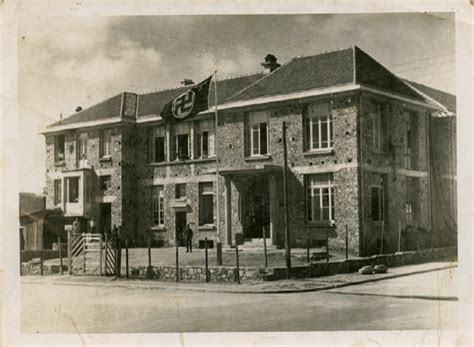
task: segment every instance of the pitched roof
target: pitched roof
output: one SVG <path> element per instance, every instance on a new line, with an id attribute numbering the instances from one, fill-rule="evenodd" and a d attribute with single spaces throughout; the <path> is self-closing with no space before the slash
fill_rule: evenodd
<path id="1" fill-rule="evenodd" d="M 401 80 L 359 48 L 354 47 L 346 49 L 305 57 L 294 58 L 290 61 L 255 83 L 231 97 L 227 102 L 241 101 L 290 93 L 351 83 L 361 84 L 393 92 L 416 99 L 423 100 L 423 97 L 414 91 Z"/>
<path id="2" fill-rule="evenodd" d="M 118 117 L 120 114 L 121 107 L 122 93 L 83 110 L 63 119 L 48 126 L 48 128 L 52 128 L 58 126 L 66 125 L 90 121 L 100 120 L 109 118 Z"/>
<path id="3" fill-rule="evenodd" d="M 456 96 L 421 84 L 412 81 L 406 80 L 405 81 L 424 94 L 446 107 L 447 110 L 451 112 L 456 113 Z"/>
<path id="4" fill-rule="evenodd" d="M 166 103 L 178 96 L 189 88 L 189 86 L 172 89 L 139 95 L 138 116 L 139 117 L 150 115 L 156 115 L 160 113 Z M 243 76 L 221 80 L 218 80 L 217 96 L 218 104 L 222 103 L 230 96 L 236 93 L 262 77 L 263 73 L 257 73 L 251 75 Z M 209 106 L 214 106 L 214 84 L 211 84 Z"/>

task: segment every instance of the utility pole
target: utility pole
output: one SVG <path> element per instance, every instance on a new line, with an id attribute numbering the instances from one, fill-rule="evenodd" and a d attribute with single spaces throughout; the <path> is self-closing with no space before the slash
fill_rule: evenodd
<path id="1" fill-rule="evenodd" d="M 284 188 L 283 186 L 284 204 L 284 220 L 285 242 L 285 253 L 287 273 L 288 280 L 291 276 L 291 260 L 289 238 L 288 215 L 288 205 L 287 174 L 287 154 L 286 131 L 286 122 L 283 122 L 282 126 L 283 148 L 284 163 L 283 178 L 283 182 Z"/>

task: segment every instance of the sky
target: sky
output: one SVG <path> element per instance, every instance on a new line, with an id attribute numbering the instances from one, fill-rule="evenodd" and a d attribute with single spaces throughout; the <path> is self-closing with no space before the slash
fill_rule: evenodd
<path id="1" fill-rule="evenodd" d="M 150 16 L 29 18 L 18 23 L 18 85 L 20 144 L 20 191 L 42 192 L 45 180 L 44 139 L 38 132 L 50 123 L 74 113 L 77 106 L 85 108 L 124 91 L 143 93 L 179 86 L 184 77 L 199 82 L 217 70 L 219 79 L 262 71 L 260 64 L 267 53 L 273 53 L 281 64 L 296 56 L 309 55 L 346 48 L 355 44 L 397 75 L 451 93 L 455 90 L 455 48 L 454 15 L 439 13 L 387 14 L 250 15 Z"/>

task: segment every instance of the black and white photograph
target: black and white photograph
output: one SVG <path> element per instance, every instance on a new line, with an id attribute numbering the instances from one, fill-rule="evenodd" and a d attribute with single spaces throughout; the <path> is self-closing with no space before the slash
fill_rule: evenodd
<path id="1" fill-rule="evenodd" d="M 2 194 L 12 196 L 1 215 L 4 228 L 2 280 L 4 285 L 4 345 L 15 345 L 323 345 L 472 345 L 472 333 L 463 330 L 470 324 L 472 300 L 471 233 L 468 225 L 472 177 L 459 161 L 472 159 L 471 147 L 461 142 L 470 123 L 472 88 L 460 88 L 461 83 L 472 78 L 472 60 L 462 60 L 471 53 L 472 41 L 463 39 L 462 17 L 462 1 L 444 8 L 388 6 L 401 3 L 382 2 L 385 6 L 351 11 L 348 5 L 318 11 L 315 3 L 296 11 L 275 7 L 255 12 L 236 1 L 227 12 L 222 3 L 201 11 L 198 3 L 176 2 L 147 9 L 148 2 L 128 3 L 129 12 L 64 0 L 50 11 L 31 1 L 22 1 L 20 7 L 2 16 L 16 19 L 8 37 L 14 48 L 2 68 L 16 83 L 4 83 L 5 99 L 2 126 Z M 136 342 L 131 337 L 150 338 Z"/>

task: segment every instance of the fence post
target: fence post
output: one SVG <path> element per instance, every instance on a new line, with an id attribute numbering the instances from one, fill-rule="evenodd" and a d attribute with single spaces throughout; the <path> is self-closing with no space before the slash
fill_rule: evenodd
<path id="1" fill-rule="evenodd" d="M 99 248 L 99 275 L 102 276 L 102 272 L 103 254 L 102 249 L 103 245 L 102 234 L 100 235 Z"/>
<path id="2" fill-rule="evenodd" d="M 43 276 L 43 264 L 44 260 L 43 249 L 43 244 L 41 244 L 40 253 L 40 275 Z"/>
<path id="3" fill-rule="evenodd" d="M 120 237 L 121 236 L 117 235 L 116 240 L 116 277 L 120 278 L 121 276 L 121 242 Z"/>
<path id="4" fill-rule="evenodd" d="M 208 240 L 206 236 L 205 241 L 205 276 L 206 282 L 209 282 L 209 277 L 208 260 Z"/>
<path id="5" fill-rule="evenodd" d="M 60 263 L 60 275 L 63 275 L 63 261 L 62 257 L 61 240 L 59 235 L 58 238 L 58 248 Z"/>
<path id="6" fill-rule="evenodd" d="M 349 257 L 348 256 L 348 226 L 346 223 L 345 228 L 345 257 L 347 261 Z"/>
<path id="7" fill-rule="evenodd" d="M 311 262 L 310 261 L 310 241 L 309 232 L 309 228 L 306 229 L 307 245 L 306 244 L 307 248 L 306 253 L 307 259 L 307 263 Z"/>
<path id="8" fill-rule="evenodd" d="M 129 256 L 128 243 L 128 239 L 125 240 L 126 258 L 126 277 L 128 280 L 129 276 Z"/>
<path id="9" fill-rule="evenodd" d="M 380 254 L 383 254 L 384 250 L 383 243 L 384 245 L 384 220 L 382 220 L 381 229 L 381 247 Z"/>
<path id="10" fill-rule="evenodd" d="M 72 275 L 72 262 L 71 245 L 71 241 L 72 243 L 71 236 L 71 232 L 72 231 L 68 230 L 67 235 L 67 243 L 68 261 L 68 269 L 69 275 Z"/>
<path id="11" fill-rule="evenodd" d="M 263 233 L 263 238 L 264 254 L 264 263 L 266 269 L 268 266 L 267 251 L 266 240 L 265 227 L 262 227 Z"/>
<path id="12" fill-rule="evenodd" d="M 148 269 L 147 274 L 149 279 L 151 279 L 151 241 L 149 237 L 148 240 Z"/>
<path id="13" fill-rule="evenodd" d="M 399 221 L 398 226 L 398 252 L 401 252 L 401 221 Z"/>
<path id="14" fill-rule="evenodd" d="M 217 264 L 220 266 L 222 266 L 223 261 L 222 250 L 222 242 L 217 242 L 216 246 L 217 246 L 216 250 L 217 260 Z"/>
<path id="15" fill-rule="evenodd" d="M 104 274 L 105 276 L 109 275 L 107 273 L 108 264 L 107 262 L 108 256 L 108 237 L 106 233 L 105 235 L 105 245 L 104 249 L 105 253 L 104 270 Z"/>
<path id="16" fill-rule="evenodd" d="M 237 233 L 236 235 L 235 238 L 236 260 L 237 276 L 237 283 L 240 284 L 240 276 L 239 259 L 238 241 Z"/>
<path id="17" fill-rule="evenodd" d="M 86 273 L 86 250 L 87 252 L 86 243 L 86 236 L 85 238 L 83 234 L 82 240 L 83 250 L 83 272 Z"/>
<path id="18" fill-rule="evenodd" d="M 326 229 L 326 261 L 329 262 L 329 230 L 327 226 Z"/>

